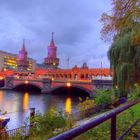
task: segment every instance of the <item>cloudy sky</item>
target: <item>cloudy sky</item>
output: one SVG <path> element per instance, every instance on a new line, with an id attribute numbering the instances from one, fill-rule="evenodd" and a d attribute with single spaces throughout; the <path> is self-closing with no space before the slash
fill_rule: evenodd
<path id="1" fill-rule="evenodd" d="M 54 39 L 58 50 L 57 55 L 60 59 L 60 67 L 67 68 L 68 66 L 67 59 L 69 56 L 69 67 L 73 67 L 76 63 L 80 67 L 85 61 L 91 67 L 101 67 L 101 60 L 104 67 L 109 67 L 109 62 L 107 58 L 107 51 L 110 45 L 101 40 L 100 37 L 101 24 L 99 21 L 102 13 L 111 10 L 111 0 L 0 0 L 0 50 L 16 53 L 18 53 L 22 45 L 22 40 L 25 39 L 26 41 L 26 46 L 28 53 L 28 57 L 35 59 L 38 63 L 42 63 L 47 55 L 47 48 L 50 42 L 51 38 L 51 32 L 54 32 Z"/>

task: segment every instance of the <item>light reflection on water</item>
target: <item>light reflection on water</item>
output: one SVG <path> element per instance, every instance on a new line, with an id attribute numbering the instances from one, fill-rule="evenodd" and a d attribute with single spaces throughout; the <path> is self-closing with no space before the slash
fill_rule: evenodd
<path id="1" fill-rule="evenodd" d="M 29 117 L 29 108 L 35 107 L 36 111 L 38 110 L 43 113 L 44 112 L 45 112 L 53 107 L 57 107 L 55 108 L 62 111 L 65 111 L 70 114 L 73 112 L 77 111 L 76 106 L 78 104 L 79 100 L 79 96 L 81 97 L 80 95 L 76 96 L 74 96 L 71 94 L 62 94 L 62 96 L 59 92 L 59 94 L 43 94 L 35 92 L 26 92 L 14 91 L 0 90 L 0 110 L 4 111 L 8 111 L 7 116 L 10 117 L 10 121 L 8 124 L 8 129 L 11 129 L 19 127 L 23 125 L 25 120 L 25 118 Z M 82 98 L 86 98 L 84 95 Z"/>
<path id="2" fill-rule="evenodd" d="M 72 104 L 71 99 L 69 96 L 67 99 L 66 97 L 65 108 L 65 112 L 69 114 L 73 113 L 72 112 L 71 108 Z"/>
<path id="3" fill-rule="evenodd" d="M 29 93 L 27 92 L 26 91 L 23 97 L 23 109 L 27 109 L 28 107 L 29 97 Z"/>

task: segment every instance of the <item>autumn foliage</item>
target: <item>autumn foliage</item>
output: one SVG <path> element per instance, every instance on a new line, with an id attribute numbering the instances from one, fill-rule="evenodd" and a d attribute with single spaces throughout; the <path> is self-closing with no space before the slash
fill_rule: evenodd
<path id="1" fill-rule="evenodd" d="M 103 23 L 103 27 L 101 31 L 102 39 L 106 40 L 111 39 L 111 46 L 108 52 L 108 57 L 110 61 L 111 68 L 113 71 L 113 85 L 118 88 L 121 94 L 121 96 L 127 96 L 127 93 L 131 91 L 135 83 L 140 83 L 140 72 L 139 74 L 140 68 L 140 0 L 112 0 L 112 3 L 113 7 L 110 13 L 103 13 L 102 17 L 101 18 L 101 22 Z"/>
<path id="2" fill-rule="evenodd" d="M 129 28 L 133 28 L 137 25 L 135 24 L 140 21 L 140 1 L 138 0 L 112 0 L 112 4 L 113 6 L 112 10 L 108 13 L 103 13 L 101 19 L 101 21 L 103 25 L 103 27 L 101 31 L 102 39 L 106 39 L 105 40 L 111 37 L 111 38 L 115 36 L 118 33 L 125 27 Z"/>

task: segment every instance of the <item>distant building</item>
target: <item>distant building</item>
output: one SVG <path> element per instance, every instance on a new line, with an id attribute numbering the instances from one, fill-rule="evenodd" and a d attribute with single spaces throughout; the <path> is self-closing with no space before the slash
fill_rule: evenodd
<path id="1" fill-rule="evenodd" d="M 9 53 L 2 51 L 0 51 L 0 71 L 4 70 L 5 72 L 7 69 L 16 70 L 17 68 L 17 55 Z"/>
<path id="2" fill-rule="evenodd" d="M 37 63 L 36 66 L 37 69 L 44 69 L 45 70 L 46 69 L 46 65 L 43 63 L 44 64 Z"/>
<path id="3" fill-rule="evenodd" d="M 23 40 L 23 45 L 21 51 L 20 49 L 17 61 L 17 70 L 20 71 L 28 71 L 29 63 L 29 61 L 27 59 L 27 54 L 28 54 L 25 48 L 25 43 Z"/>
<path id="4" fill-rule="evenodd" d="M 7 69 L 14 70 L 16 71 L 18 68 L 18 55 L 17 54 L 7 53 L 9 52 L 0 51 L 0 71 L 4 70 L 5 72 Z M 35 71 L 36 65 L 36 61 L 30 58 L 27 58 L 28 62 L 28 65 L 27 70 L 33 72 Z M 22 58 L 22 55 L 21 56 Z"/>
<path id="5" fill-rule="evenodd" d="M 57 58 L 57 47 L 55 45 L 53 37 L 53 32 L 52 34 L 52 39 L 49 46 L 48 47 L 48 56 L 45 58 L 44 63 L 47 69 L 57 69 L 59 64 L 59 58 Z"/>
<path id="6" fill-rule="evenodd" d="M 88 69 L 88 66 L 86 62 L 84 62 L 81 68 L 84 69 Z"/>

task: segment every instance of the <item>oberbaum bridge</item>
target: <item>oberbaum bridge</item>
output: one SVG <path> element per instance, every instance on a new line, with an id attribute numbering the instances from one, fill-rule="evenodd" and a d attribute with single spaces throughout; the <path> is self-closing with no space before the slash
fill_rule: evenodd
<path id="1" fill-rule="evenodd" d="M 44 60 L 44 67 L 42 68 L 37 68 L 32 72 L 28 71 L 29 62 L 28 60 L 27 53 L 25 45 L 25 43 L 23 40 L 23 45 L 19 53 L 16 62 L 17 60 L 17 69 L 15 70 L 11 70 L 9 69 L 0 71 L 1 81 L 4 81 L 3 87 L 0 88 L 3 89 L 7 89 L 11 90 L 18 89 L 27 89 L 25 88 L 34 89 L 39 89 L 41 92 L 46 93 L 50 93 L 54 91 L 58 91 L 63 88 L 71 88 L 80 90 L 87 93 L 91 96 L 94 95 L 94 90 L 102 88 L 109 89 L 112 87 L 112 73 L 109 68 L 88 68 L 87 64 L 85 62 L 82 67 L 78 67 L 76 64 L 72 69 L 61 69 L 58 67 L 59 63 L 59 58 L 57 58 L 57 48 L 55 45 L 53 37 L 53 32 L 52 34 L 52 38 L 49 46 L 48 47 L 48 54 L 46 58 Z"/>

